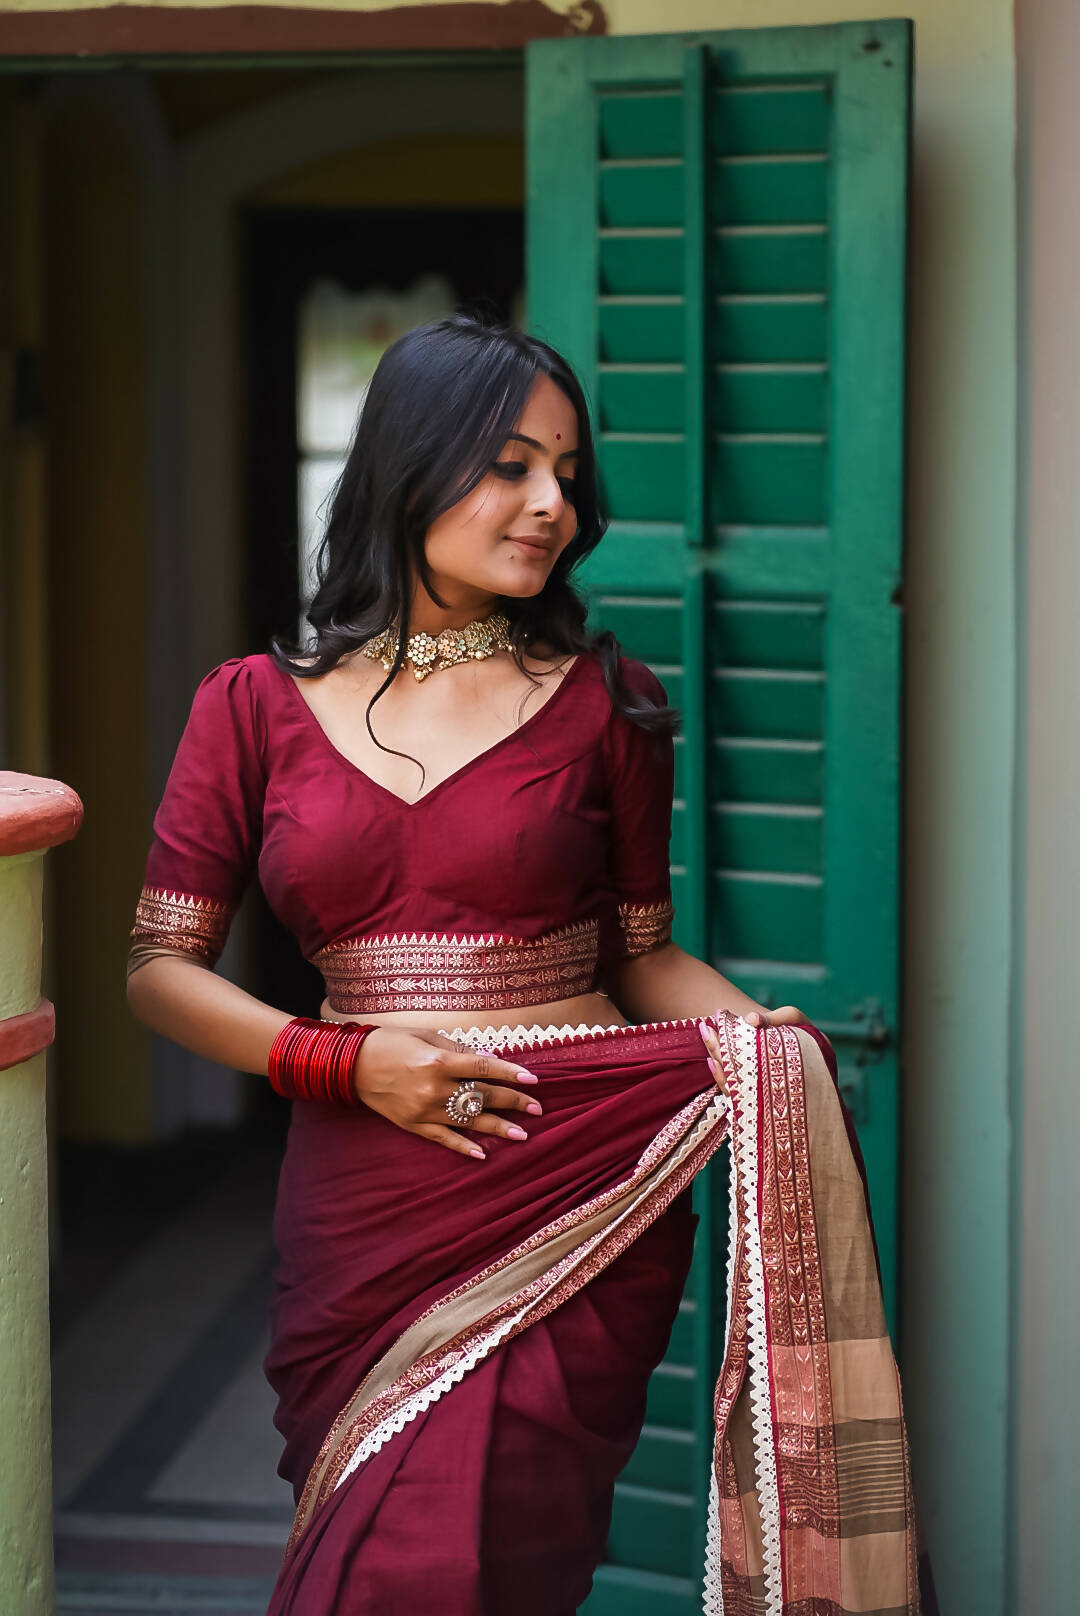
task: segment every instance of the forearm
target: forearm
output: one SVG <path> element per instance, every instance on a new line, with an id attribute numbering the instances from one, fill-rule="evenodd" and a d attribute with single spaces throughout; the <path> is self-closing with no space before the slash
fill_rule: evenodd
<path id="1" fill-rule="evenodd" d="M 605 979 L 608 992 L 623 1014 L 634 1023 L 708 1015 L 719 1009 L 726 1009 L 737 1015 L 766 1010 L 710 966 L 684 951 L 672 942 L 659 948 L 618 963 L 607 971 Z"/>
<path id="2" fill-rule="evenodd" d="M 233 1069 L 266 1075 L 271 1047 L 279 1031 L 291 1019 L 289 1015 L 266 1004 L 207 968 L 179 955 L 173 958 L 157 958 L 149 960 L 128 979 L 127 996 L 132 1013 L 143 1023 L 187 1049 Z"/>

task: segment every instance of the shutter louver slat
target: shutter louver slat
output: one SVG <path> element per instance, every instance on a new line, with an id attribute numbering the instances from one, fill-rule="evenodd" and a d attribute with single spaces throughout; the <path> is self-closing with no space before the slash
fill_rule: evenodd
<path id="1" fill-rule="evenodd" d="M 644 362 L 683 362 L 682 298 L 672 297 L 661 300 L 603 299 L 599 302 L 600 360 L 623 363 Z"/>
<path id="2" fill-rule="evenodd" d="M 715 367 L 712 379 L 714 419 L 736 421 L 745 433 L 823 433 L 826 425 L 826 373 L 824 365 L 809 364 L 802 369 L 759 362 L 752 364 L 722 364 Z"/>
<path id="3" fill-rule="evenodd" d="M 709 177 L 709 205 L 715 226 L 824 224 L 827 216 L 828 166 L 826 156 L 797 157 L 718 158 Z"/>
<path id="4" fill-rule="evenodd" d="M 604 371 L 599 377 L 597 406 L 598 423 L 601 431 L 620 432 L 653 432 L 681 434 L 685 425 L 683 376 L 680 368 L 667 371 L 652 371 L 642 368 Z"/>
<path id="5" fill-rule="evenodd" d="M 827 283 L 827 232 L 823 224 L 797 226 L 715 226 L 715 241 L 711 261 L 711 289 L 716 293 L 800 294 L 825 292 Z"/>
<path id="6" fill-rule="evenodd" d="M 640 227 L 638 231 L 627 228 L 602 234 L 600 240 L 600 293 L 618 296 L 677 294 L 681 285 L 682 230 L 664 227 Z"/>
<path id="7" fill-rule="evenodd" d="M 776 153 L 821 155 L 827 150 L 829 134 L 828 87 L 824 82 L 815 84 L 767 85 L 718 88 L 714 91 L 710 113 L 710 149 L 717 155 L 774 157 Z"/>
<path id="8" fill-rule="evenodd" d="M 823 294 L 768 294 L 740 293 L 717 296 L 713 308 L 716 356 L 719 362 L 766 363 L 825 363 L 828 353 L 828 308 Z"/>

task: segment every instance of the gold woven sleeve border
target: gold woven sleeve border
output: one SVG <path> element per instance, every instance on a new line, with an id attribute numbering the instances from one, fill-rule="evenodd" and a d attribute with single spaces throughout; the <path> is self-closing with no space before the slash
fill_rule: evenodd
<path id="1" fill-rule="evenodd" d="M 163 889 L 144 887 L 138 900 L 135 924 L 130 934 L 138 943 L 158 946 L 182 953 L 211 966 L 217 961 L 224 947 L 233 913 L 233 906 L 223 902 Z"/>
<path id="2" fill-rule="evenodd" d="M 618 905 L 618 916 L 627 958 L 634 957 L 658 948 L 671 940 L 674 907 L 670 899 L 651 905 L 625 903 Z"/>

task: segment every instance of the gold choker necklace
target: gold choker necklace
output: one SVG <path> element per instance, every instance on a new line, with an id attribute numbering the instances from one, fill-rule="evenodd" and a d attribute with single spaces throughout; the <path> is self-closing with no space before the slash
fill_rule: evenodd
<path id="1" fill-rule="evenodd" d="M 481 660 L 491 656 L 498 650 L 511 650 L 509 619 L 503 613 L 495 613 L 487 617 L 471 621 L 461 628 L 447 628 L 434 637 L 423 631 L 410 635 L 405 652 L 405 663 L 410 665 L 416 679 L 421 681 L 434 671 L 471 660 Z M 398 629 L 393 625 L 362 646 L 363 653 L 373 660 L 379 660 L 387 671 L 392 667 L 398 648 Z"/>

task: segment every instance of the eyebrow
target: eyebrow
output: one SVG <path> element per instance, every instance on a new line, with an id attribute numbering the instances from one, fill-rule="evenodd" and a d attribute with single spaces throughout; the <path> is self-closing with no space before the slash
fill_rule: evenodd
<path id="1" fill-rule="evenodd" d="M 541 442 L 525 435 L 514 432 L 507 434 L 508 440 L 516 440 L 536 449 L 543 451 L 545 447 Z M 557 460 L 570 457 L 578 457 L 580 452 L 576 449 L 561 452 Z"/>

